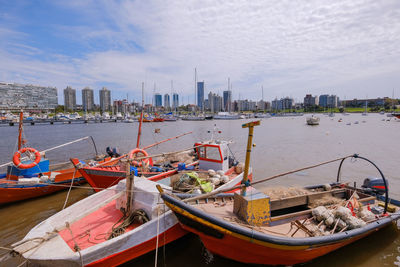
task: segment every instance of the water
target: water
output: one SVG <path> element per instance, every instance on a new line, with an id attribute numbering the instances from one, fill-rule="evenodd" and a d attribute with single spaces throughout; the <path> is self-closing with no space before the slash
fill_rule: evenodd
<path id="1" fill-rule="evenodd" d="M 251 163 L 253 167 L 255 180 L 337 158 L 357 153 L 371 160 L 379 166 L 389 181 L 391 198 L 400 199 L 400 175 L 398 166 L 400 121 L 381 121 L 387 117 L 376 114 L 365 116 L 358 114 L 347 116 L 331 118 L 321 115 L 320 126 L 309 126 L 305 124 L 306 117 L 287 117 L 263 119 L 260 126 L 255 127 L 254 142 L 257 146 L 253 148 Z M 191 147 L 195 141 L 208 139 L 212 136 L 207 131 L 212 130 L 215 123 L 222 132 L 219 136 L 222 139 L 235 141 L 231 146 L 232 151 L 239 160 L 244 161 L 248 130 L 242 129 L 240 125 L 250 120 L 238 120 L 234 121 L 184 121 L 144 124 L 142 131 L 142 147 L 192 130 L 191 134 L 149 149 L 150 154 L 168 151 L 175 151 Z M 30 146 L 41 150 L 89 135 L 93 136 L 99 151 L 104 153 L 106 146 L 117 146 L 123 153 L 136 146 L 137 123 L 94 123 L 92 124 L 46 125 L 25 126 L 25 136 Z M 336 266 L 339 262 L 343 266 L 392 266 L 400 262 L 400 231 L 395 226 L 389 227 L 355 243 L 306 264 L 310 266 Z M 6 206 L 0 208 L 0 247 L 6 247 L 24 237 L 32 227 L 62 209 L 66 195 L 65 191 L 50 196 Z M 194 235 L 190 235 L 159 250 L 158 265 L 181 266 L 227 266 L 242 266 L 244 265 L 217 256 L 211 257 L 205 253 L 199 240 Z M 296 173 L 278 178 L 256 186 L 283 185 L 305 185 L 335 181 L 339 161 L 325 166 Z M 377 170 L 361 160 L 346 160 L 342 169 L 342 181 L 356 181 L 359 186 L 367 176 L 379 176 Z M 58 162 L 68 161 L 69 157 L 87 158 L 94 155 L 93 145 L 87 140 L 59 150 L 47 153 L 48 157 Z M 9 161 L 16 146 L 17 127 L 0 127 L 1 140 L 0 147 L 0 164 Z M 124 265 L 154 266 L 155 253 L 151 253 Z M 68 204 L 79 200 L 93 193 L 91 190 L 75 189 L 71 194 Z M 16 258 L 3 263 L 7 266 L 18 265 L 21 261 Z M 160 128 L 160 133 L 155 133 L 155 128 Z M 337 122 L 341 117 L 343 122 Z"/>

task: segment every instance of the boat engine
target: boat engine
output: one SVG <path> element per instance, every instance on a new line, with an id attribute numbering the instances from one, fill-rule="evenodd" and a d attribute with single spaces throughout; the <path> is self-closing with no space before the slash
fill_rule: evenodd
<path id="1" fill-rule="evenodd" d="M 107 147 L 106 149 L 106 153 L 111 157 L 119 157 L 120 155 L 118 148 L 114 147 L 115 148 Z"/>
<path id="2" fill-rule="evenodd" d="M 369 177 L 364 180 L 362 187 L 366 193 L 371 193 L 371 192 L 376 194 L 383 195 L 385 192 L 385 184 L 383 179 L 381 178 L 373 177 Z M 388 187 L 389 187 L 388 182 L 387 180 L 386 182 Z"/>

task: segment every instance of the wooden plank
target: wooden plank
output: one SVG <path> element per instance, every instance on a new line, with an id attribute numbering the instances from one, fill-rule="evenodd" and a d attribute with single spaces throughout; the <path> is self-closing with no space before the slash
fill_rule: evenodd
<path id="1" fill-rule="evenodd" d="M 312 193 L 311 191 L 309 194 L 285 198 L 274 200 L 271 201 L 271 211 L 287 208 L 299 206 L 304 205 L 308 205 L 312 203 L 316 200 L 321 198 L 327 195 L 330 196 L 342 196 L 344 193 L 344 189 L 332 189 L 334 190 Z"/>

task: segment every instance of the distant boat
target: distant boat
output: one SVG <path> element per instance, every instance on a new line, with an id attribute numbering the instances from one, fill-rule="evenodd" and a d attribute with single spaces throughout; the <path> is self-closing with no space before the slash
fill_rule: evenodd
<path id="1" fill-rule="evenodd" d="M 391 115 L 399 119 L 400 119 L 400 113 L 392 113 Z"/>
<path id="2" fill-rule="evenodd" d="M 308 125 L 319 125 L 320 119 L 321 118 L 312 115 L 312 116 L 307 118 L 306 121 Z"/>
<path id="3" fill-rule="evenodd" d="M 182 120 L 189 121 L 201 121 L 205 120 L 205 117 L 200 115 L 201 116 L 193 116 L 190 115 L 182 117 Z"/>
<path id="4" fill-rule="evenodd" d="M 271 118 L 271 115 L 268 113 L 257 113 L 256 115 L 255 113 L 255 118 Z"/>
<path id="5" fill-rule="evenodd" d="M 219 112 L 218 114 L 214 116 L 214 119 L 219 120 L 236 120 L 241 118 L 239 114 L 226 112 Z"/>

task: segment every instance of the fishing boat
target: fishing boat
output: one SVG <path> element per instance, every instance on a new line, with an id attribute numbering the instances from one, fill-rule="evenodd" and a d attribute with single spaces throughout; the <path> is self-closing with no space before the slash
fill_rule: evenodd
<path id="1" fill-rule="evenodd" d="M 150 157 L 146 150 L 165 142 L 171 141 L 192 133 L 191 131 L 183 134 L 160 141 L 142 148 L 134 148 L 129 153 L 122 156 L 116 155 L 112 163 L 100 164 L 94 166 L 86 164 L 76 158 L 71 158 L 71 162 L 93 188 L 95 192 L 97 192 L 117 184 L 120 180 L 125 179 L 126 175 L 125 165 L 121 161 L 127 157 L 131 159 L 139 157 L 145 157 L 141 159 L 136 159 L 131 167 L 131 171 L 140 176 L 149 177 L 156 181 L 176 173 L 177 173 L 179 163 L 191 166 L 197 165 L 197 161 L 193 161 L 193 156 L 188 153 L 183 153 L 186 151 L 181 151 L 177 153 L 163 153 L 155 157 Z M 141 131 L 141 123 L 139 123 L 137 145 L 139 147 Z M 109 156 L 113 155 L 111 152 Z"/>
<path id="2" fill-rule="evenodd" d="M 187 232 L 181 228 L 174 214 L 165 207 L 160 201 L 156 186 L 160 186 L 166 191 L 195 192 L 199 190 L 203 192 L 210 192 L 214 190 L 225 189 L 241 182 L 243 177 L 243 170 L 237 166 L 229 168 L 227 142 L 215 141 L 197 143 L 196 150 L 199 160 L 199 169 L 194 170 L 196 173 L 183 170 L 175 175 L 154 182 L 152 178 L 132 177 L 128 163 L 126 169 L 126 179 L 122 180 L 116 185 L 97 193 L 74 204 L 49 218 L 36 226 L 19 242 L 13 244 L 13 255 L 21 255 L 31 263 L 43 266 L 115 266 L 138 257 L 148 252 L 152 251 L 185 235 Z M 225 178 L 215 176 L 218 171 L 224 173 Z M 210 171 L 202 172 L 201 169 Z M 196 181 L 192 185 L 190 181 Z"/>
<path id="3" fill-rule="evenodd" d="M 307 118 L 306 121 L 308 125 L 319 125 L 320 119 L 319 117 L 312 115 L 312 116 Z"/>
<path id="4" fill-rule="evenodd" d="M 92 137 L 84 137 L 43 151 L 39 151 L 31 147 L 26 147 L 26 140 L 22 139 L 23 127 L 22 111 L 20 117 L 18 141 L 18 149 L 13 156 L 12 162 L 7 163 L 2 165 L 2 167 L 8 166 L 6 173 L 0 174 L 0 205 L 6 204 L 29 199 L 46 195 L 62 190 L 67 189 L 71 184 L 76 185 L 84 183 L 85 181 L 80 172 L 75 170 L 73 166 L 64 165 L 58 166 L 50 165 L 49 159 L 45 157 L 46 152 L 74 143 L 90 138 Z"/>
<path id="5" fill-rule="evenodd" d="M 164 191 L 160 186 L 158 188 L 165 203 L 175 214 L 184 229 L 199 236 L 206 249 L 211 253 L 240 262 L 248 264 L 291 265 L 304 263 L 340 248 L 367 236 L 387 226 L 400 219 L 400 202 L 388 198 L 388 184 L 382 172 L 374 163 L 356 154 L 323 163 L 324 164 L 340 161 L 337 181 L 326 185 L 316 185 L 304 188 L 296 194 L 290 194 L 290 188 L 285 192 L 266 191 L 262 192 L 255 189 L 244 180 L 240 186 L 242 192 L 231 194 L 211 194 L 185 199 Z M 365 160 L 377 168 L 382 177 L 365 179 L 362 188 L 357 188 L 341 182 L 340 175 L 342 164 L 346 158 L 355 158 Z M 297 170 L 253 182 L 254 184 L 299 171 Z M 249 140 L 246 158 L 246 164 L 250 157 L 251 141 Z M 317 167 L 322 164 L 318 164 L 307 168 Z M 252 135 L 252 130 L 249 135 L 250 140 Z M 246 165 L 245 172 L 243 177 L 246 177 Z M 246 127 L 252 126 L 247 123 Z M 224 192 L 219 190 L 215 193 Z"/>

